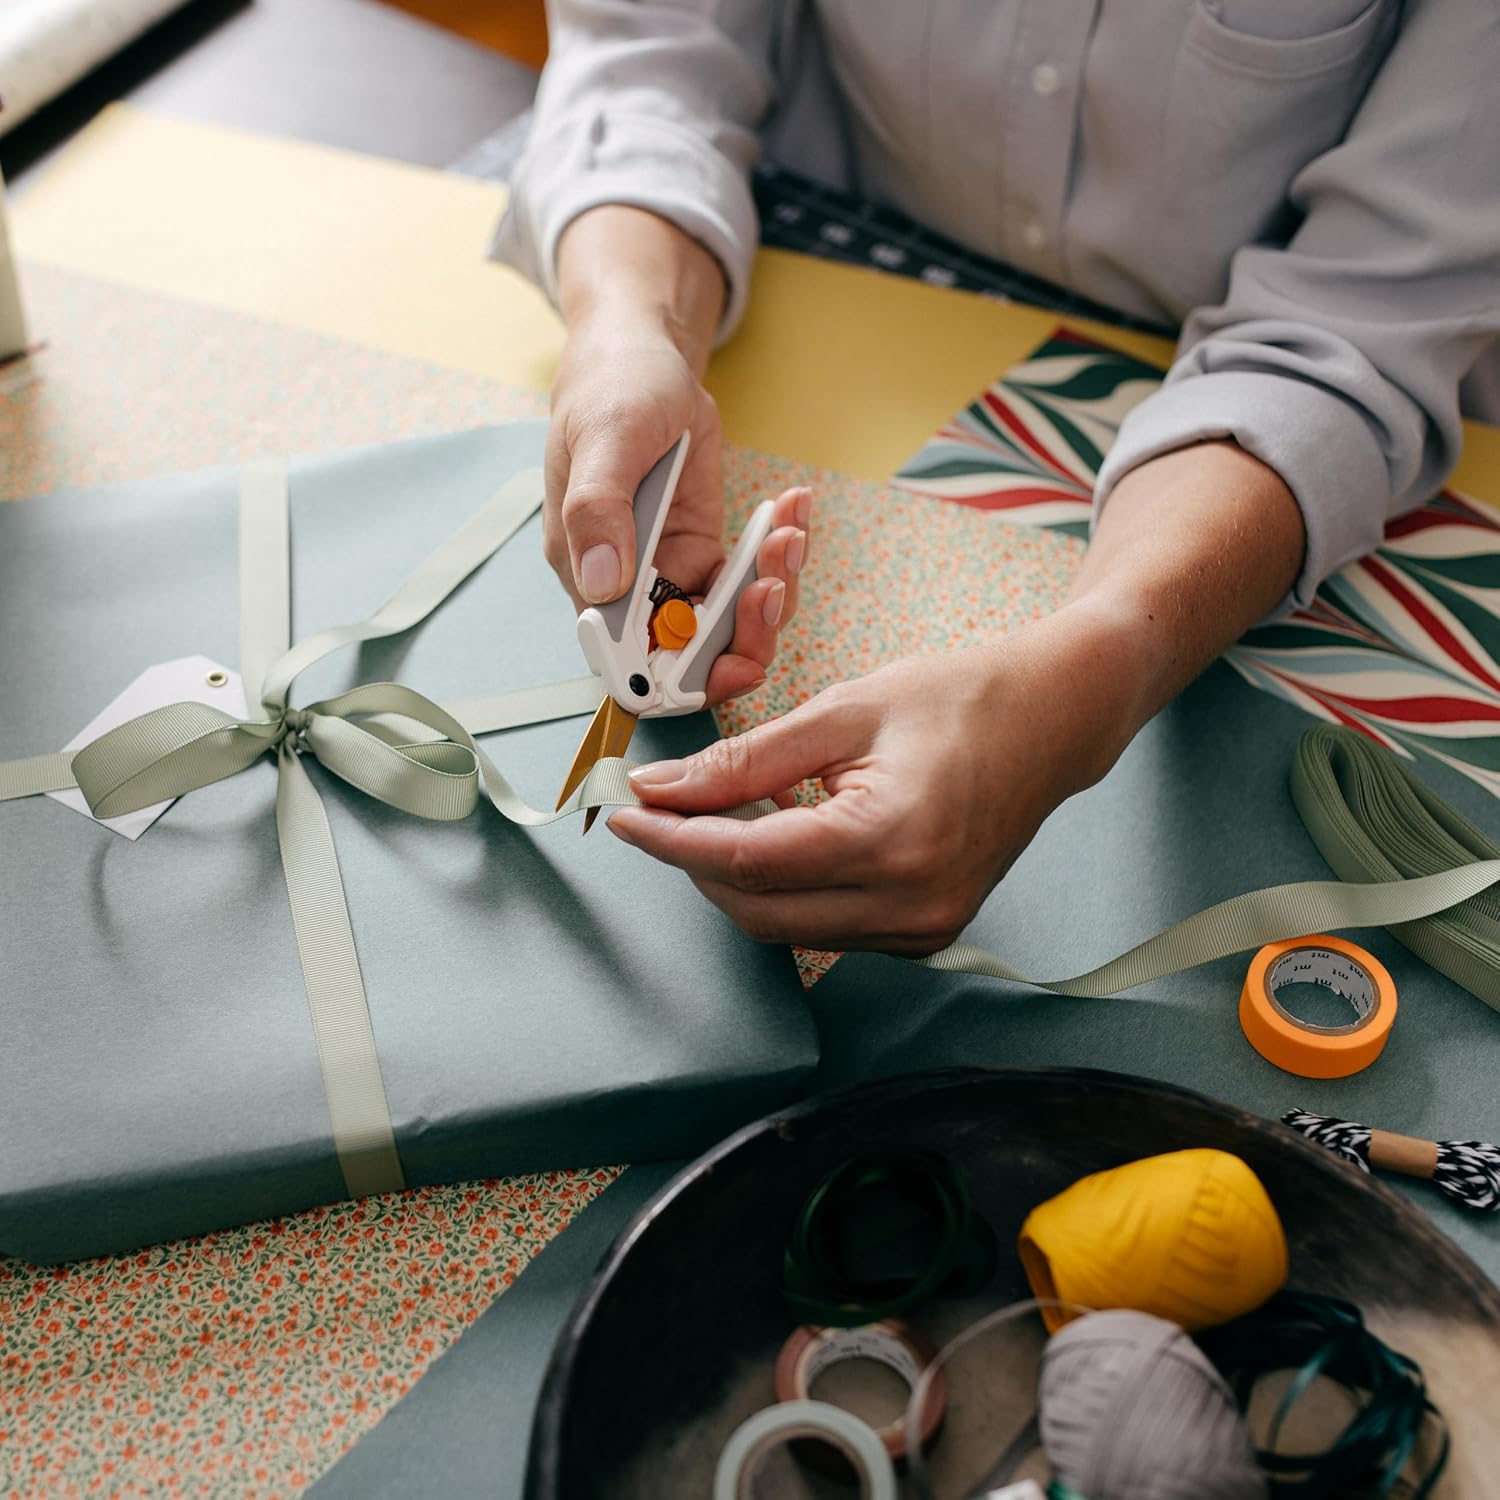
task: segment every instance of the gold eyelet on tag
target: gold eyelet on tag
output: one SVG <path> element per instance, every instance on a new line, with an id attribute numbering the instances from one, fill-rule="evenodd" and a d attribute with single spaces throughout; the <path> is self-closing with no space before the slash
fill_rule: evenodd
<path id="1" fill-rule="evenodd" d="M 219 688 L 228 684 L 229 678 L 227 671 L 216 669 L 207 674 L 205 680 L 210 687 Z"/>

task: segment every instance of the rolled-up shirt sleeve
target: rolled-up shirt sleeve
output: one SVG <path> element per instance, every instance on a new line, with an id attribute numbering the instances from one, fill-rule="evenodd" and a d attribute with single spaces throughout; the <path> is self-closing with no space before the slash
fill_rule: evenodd
<path id="1" fill-rule="evenodd" d="M 1500 6 L 1493 0 L 1411 0 L 1400 37 L 1376 76 L 1343 141 L 1302 169 L 1290 188 L 1303 222 L 1285 247 L 1247 246 L 1234 255 L 1224 303 L 1195 312 L 1185 324 L 1178 356 L 1162 388 L 1128 415 L 1100 473 L 1095 506 L 1103 506 L 1119 478 L 1147 460 L 1198 441 L 1228 437 L 1279 473 L 1301 507 L 1307 533 L 1304 567 L 1282 609 L 1308 604 L 1322 579 L 1379 544 L 1385 521 L 1428 500 L 1450 472 L 1461 446 L 1459 382 L 1500 329 Z"/>
<path id="2" fill-rule="evenodd" d="M 648 209 L 674 223 L 716 256 L 726 275 L 729 296 L 719 335 L 728 336 L 743 312 L 758 229 L 748 178 L 758 154 L 756 131 L 773 97 L 769 58 L 778 8 L 774 0 L 553 0 L 549 6 L 550 54 L 539 88 L 530 138 L 513 177 L 509 202 L 491 252 L 539 284 L 557 304 L 556 251 L 564 230 L 581 213 L 607 203 Z"/>

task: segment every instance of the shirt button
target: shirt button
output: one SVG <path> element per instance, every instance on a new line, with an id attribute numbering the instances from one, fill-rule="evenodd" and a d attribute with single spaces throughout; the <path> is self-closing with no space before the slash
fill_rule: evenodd
<path id="1" fill-rule="evenodd" d="M 1037 66 L 1031 74 L 1031 81 L 1034 91 L 1041 96 L 1049 96 L 1056 92 L 1061 82 L 1058 70 L 1051 64 L 1044 63 Z"/>
<path id="2" fill-rule="evenodd" d="M 1034 220 L 1027 223 L 1022 230 L 1022 239 L 1027 248 L 1036 251 L 1042 249 L 1047 241 L 1046 231 L 1040 222 Z"/>

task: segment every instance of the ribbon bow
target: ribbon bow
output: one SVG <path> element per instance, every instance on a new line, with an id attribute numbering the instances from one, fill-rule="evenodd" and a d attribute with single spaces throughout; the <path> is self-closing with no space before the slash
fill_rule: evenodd
<path id="1" fill-rule="evenodd" d="M 72 777 L 98 818 L 115 817 L 239 774 L 267 754 L 276 756 L 280 776 L 297 775 L 302 755 L 311 754 L 328 770 L 374 799 L 429 821 L 457 821 L 469 816 L 478 804 L 482 785 L 500 812 L 517 823 L 545 823 L 595 803 L 637 801 L 614 776 L 597 779 L 581 801 L 576 796 L 556 815 L 537 813 L 520 801 L 459 720 L 428 697 L 399 683 L 365 684 L 340 695 L 299 708 L 267 704 L 267 719 L 241 719 L 201 702 L 182 702 L 154 710 L 110 731 L 73 754 Z M 527 712 L 504 726 L 537 721 Z M 600 789 L 607 781 L 613 792 L 606 797 Z"/>

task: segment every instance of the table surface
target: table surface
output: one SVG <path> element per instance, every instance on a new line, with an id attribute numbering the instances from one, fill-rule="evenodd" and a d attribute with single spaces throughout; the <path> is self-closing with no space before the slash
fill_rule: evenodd
<path id="1" fill-rule="evenodd" d="M 483 407 L 485 389 L 545 391 L 560 346 L 560 330 L 551 309 L 517 276 L 482 259 L 482 250 L 503 206 L 503 190 L 336 150 L 260 138 L 207 124 L 162 118 L 124 106 L 107 112 L 29 183 L 14 210 L 14 233 L 24 263 L 39 267 L 38 285 L 48 277 L 92 277 L 92 286 L 114 283 L 148 309 L 154 298 L 185 300 L 207 315 L 214 311 L 250 318 L 306 340 L 308 349 L 362 350 L 361 360 L 390 361 L 418 389 L 421 360 L 431 368 L 433 382 L 462 382 L 465 410 Z M 776 252 L 762 253 L 745 331 L 715 358 L 711 379 L 731 442 L 800 462 L 882 482 L 965 402 L 1031 349 L 1056 325 L 1054 315 Z M 560 1255 L 532 1298 L 509 1292 L 480 1326 L 500 1329 L 523 1380 L 536 1378 L 550 1331 L 589 1265 Z M 1500 431 L 1470 427 L 1457 483 L 1471 494 L 1500 499 Z M 423 1396 L 427 1380 L 378 1432 L 394 1442 L 434 1442 L 443 1399 Z M 449 1415 L 473 1408 L 452 1397 L 453 1371 L 472 1368 L 482 1349 L 495 1358 L 493 1335 L 462 1341 L 430 1376 L 432 1393 L 446 1390 Z M 371 1468 L 392 1450 L 369 1442 L 325 1480 L 330 1493 L 373 1493 Z M 56 295 L 40 298 L 34 310 L 37 334 L 70 336 L 67 311 Z M 1161 361 L 1170 351 L 1159 340 L 1109 329 L 1093 330 L 1102 340 Z M 827 1010 L 854 994 L 869 966 L 853 969 L 818 1003 Z M 508 1427 L 512 1441 L 524 1426 L 524 1411 Z M 632 1199 L 624 1193 L 609 1213 L 620 1214 Z M 455 1470 L 452 1493 L 465 1492 Z"/>

